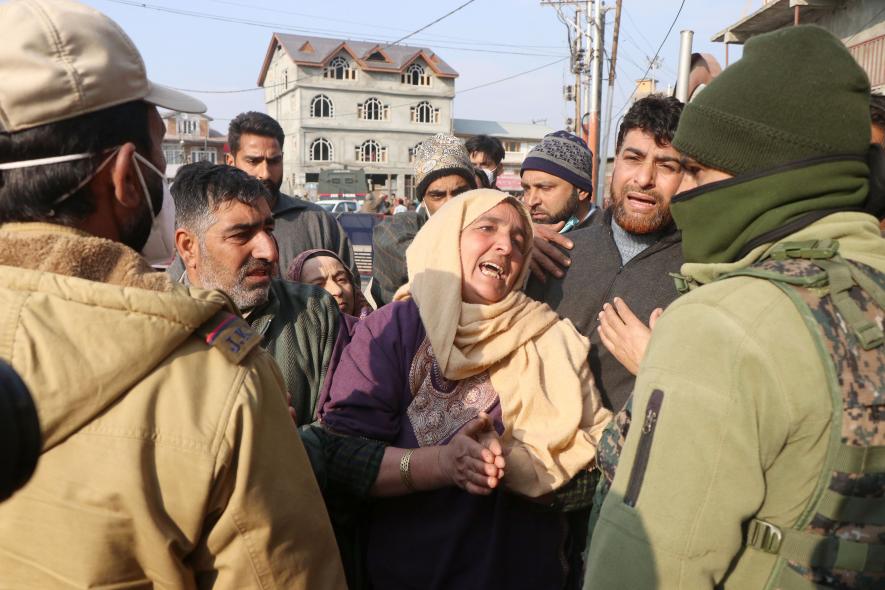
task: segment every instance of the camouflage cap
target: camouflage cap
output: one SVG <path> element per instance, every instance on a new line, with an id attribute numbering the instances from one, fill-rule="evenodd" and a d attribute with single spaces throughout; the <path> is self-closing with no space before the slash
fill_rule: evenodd
<path id="1" fill-rule="evenodd" d="M 415 149 L 414 162 L 417 199 L 423 199 L 424 193 L 428 185 L 438 178 L 454 174 L 462 176 L 472 188 L 476 188 L 476 178 L 474 168 L 465 147 L 459 139 L 452 135 L 443 133 L 439 133 L 425 140 Z"/>

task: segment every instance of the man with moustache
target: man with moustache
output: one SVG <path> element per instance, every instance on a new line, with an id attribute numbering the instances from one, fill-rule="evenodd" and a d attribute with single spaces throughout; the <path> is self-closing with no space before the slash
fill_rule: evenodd
<path id="1" fill-rule="evenodd" d="M 592 200 L 593 190 L 592 170 L 593 166 L 593 154 L 582 139 L 565 131 L 558 131 L 545 136 L 542 141 L 531 150 L 523 162 L 520 171 L 523 201 L 530 211 L 534 224 L 535 249 L 531 261 L 532 273 L 536 280 L 545 281 L 548 274 L 560 278 L 565 275 L 562 269 L 571 264 L 568 257 L 558 247 L 571 249 L 574 244 L 564 235 L 574 230 L 589 226 L 596 210 Z"/>
<path id="2" fill-rule="evenodd" d="M 611 205 L 602 215 L 593 215 L 589 226 L 569 232 L 568 236 L 575 246 L 569 253 L 571 261 L 563 279 L 550 275 L 544 283 L 533 278 L 526 290 L 529 295 L 550 305 L 562 317 L 570 320 L 591 341 L 590 362 L 594 377 L 606 407 L 616 412 L 622 408 L 633 390 L 634 377 L 602 343 L 598 331 L 598 316 L 606 303 L 612 303 L 627 316 L 630 309 L 640 318 L 649 318 L 655 309 L 665 307 L 678 296 L 670 273 L 678 271 L 682 263 L 680 236 L 673 223 L 669 211 L 670 198 L 677 192 L 683 177 L 679 154 L 671 144 L 683 106 L 676 98 L 653 95 L 636 101 L 626 115 L 619 129 L 610 193 Z"/>
<path id="3" fill-rule="evenodd" d="M 275 223 L 275 237 L 278 243 L 279 267 L 283 273 L 298 254 L 311 249 L 327 249 L 336 253 L 351 270 L 356 288 L 360 288 L 358 271 L 349 238 L 333 216 L 317 205 L 303 199 L 287 195 L 280 191 L 283 179 L 283 148 L 285 137 L 283 129 L 275 119 L 263 113 L 251 111 L 240 114 L 231 121 L 228 131 L 228 142 L 231 150 L 226 156 L 226 164 L 240 169 L 261 181 L 269 193 L 269 203 Z M 177 280 L 185 270 L 177 258 L 170 268 L 170 275 Z"/>
<path id="4" fill-rule="evenodd" d="M 176 214 L 175 245 L 186 270 L 180 281 L 199 288 L 223 290 L 243 313 L 253 329 L 262 336 L 262 347 L 273 355 L 282 372 L 298 426 L 313 422 L 316 404 L 330 360 L 338 330 L 339 316 L 337 304 L 326 292 L 313 286 L 273 278 L 278 253 L 273 234 L 275 221 L 270 208 L 268 191 L 259 180 L 236 168 L 200 162 L 179 168 L 172 189 Z"/>

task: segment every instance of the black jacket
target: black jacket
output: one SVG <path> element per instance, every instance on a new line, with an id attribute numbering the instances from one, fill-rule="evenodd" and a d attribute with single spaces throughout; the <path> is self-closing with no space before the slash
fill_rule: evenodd
<path id="1" fill-rule="evenodd" d="M 549 305 L 563 318 L 571 320 L 579 331 L 590 339 L 591 347 L 589 357 L 591 369 L 606 406 L 615 411 L 620 410 L 632 392 L 635 378 L 608 351 L 601 342 L 597 330 L 598 323 L 597 316 L 605 302 L 610 302 L 617 296 L 624 300 L 633 312 L 645 322 L 656 307 L 664 308 L 677 297 L 674 281 L 669 274 L 678 272 L 683 262 L 680 232 L 671 224 L 659 241 L 638 254 L 625 265 L 621 265 L 621 257 L 613 237 L 611 226 L 611 210 L 595 214 L 587 227 L 569 232 L 568 237 L 574 242 L 574 248 L 566 253 L 571 259 L 571 265 L 563 279 L 548 278 L 545 284 L 532 278 L 526 290 L 528 295 Z"/>
<path id="2" fill-rule="evenodd" d="M 377 307 L 390 303 L 395 293 L 400 287 L 408 282 L 406 259 L 406 251 L 417 233 L 429 218 L 425 209 L 417 212 L 406 212 L 391 216 L 375 226 L 373 233 L 373 277 L 371 293 Z"/>
<path id="3" fill-rule="evenodd" d="M 293 259 L 306 250 L 320 248 L 331 250 L 350 268 L 355 284 L 359 288 L 359 272 L 357 268 L 350 240 L 333 215 L 318 205 L 307 200 L 280 193 L 272 212 L 275 222 L 274 234 L 278 243 L 280 272 L 282 277 L 287 276 L 288 267 Z"/>

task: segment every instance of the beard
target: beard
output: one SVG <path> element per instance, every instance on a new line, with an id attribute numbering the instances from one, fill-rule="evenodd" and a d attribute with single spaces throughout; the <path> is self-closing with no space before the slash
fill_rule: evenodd
<path id="1" fill-rule="evenodd" d="M 669 202 L 664 202 L 664 199 L 658 191 L 654 190 L 646 191 L 630 185 L 626 184 L 618 195 L 613 188 L 610 192 L 610 202 L 614 220 L 625 231 L 636 234 L 649 234 L 659 231 L 671 223 L 672 219 L 669 207 Z M 628 210 L 626 205 L 629 192 L 640 193 L 654 199 L 655 203 L 654 209 L 646 213 L 635 213 Z"/>
<path id="2" fill-rule="evenodd" d="M 567 221 L 574 215 L 577 210 L 579 199 L 579 195 L 577 189 L 574 189 L 565 204 L 557 211 L 551 213 L 547 211 L 547 219 L 538 223 L 549 224 L 554 224 Z"/>
<path id="3" fill-rule="evenodd" d="M 271 195 L 272 201 L 274 204 L 278 198 L 280 194 L 280 190 L 282 182 L 282 178 L 278 183 L 270 179 L 266 179 L 261 181 L 263 186 L 268 190 Z"/>
<path id="4" fill-rule="evenodd" d="M 138 253 L 143 249 L 150 235 L 154 220 L 146 199 L 142 199 L 137 212 L 120 227 L 120 241 Z M 163 200 L 163 181 L 154 175 L 146 175 L 144 179 L 149 192 L 154 211 L 159 215 Z"/>
<path id="5" fill-rule="evenodd" d="M 238 268 L 232 278 L 223 264 L 219 264 L 206 250 L 203 243 L 199 243 L 201 263 L 199 271 L 199 276 L 202 288 L 222 290 L 230 297 L 241 311 L 245 311 L 267 302 L 270 285 L 249 287 L 246 282 L 246 277 L 255 270 L 266 270 L 270 276 L 274 276 L 275 265 L 271 262 L 250 257 L 242 267 Z"/>

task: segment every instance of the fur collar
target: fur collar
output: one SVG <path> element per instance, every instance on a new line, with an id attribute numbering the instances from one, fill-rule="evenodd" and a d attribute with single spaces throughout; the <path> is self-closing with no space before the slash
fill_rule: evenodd
<path id="1" fill-rule="evenodd" d="M 165 273 L 155 271 L 140 255 L 124 244 L 93 236 L 85 232 L 64 226 L 44 223 L 11 223 L 0 225 L 0 265 L 8 266 L 75 277 L 92 281 L 128 287 L 167 292 L 172 290 L 173 284 Z"/>

